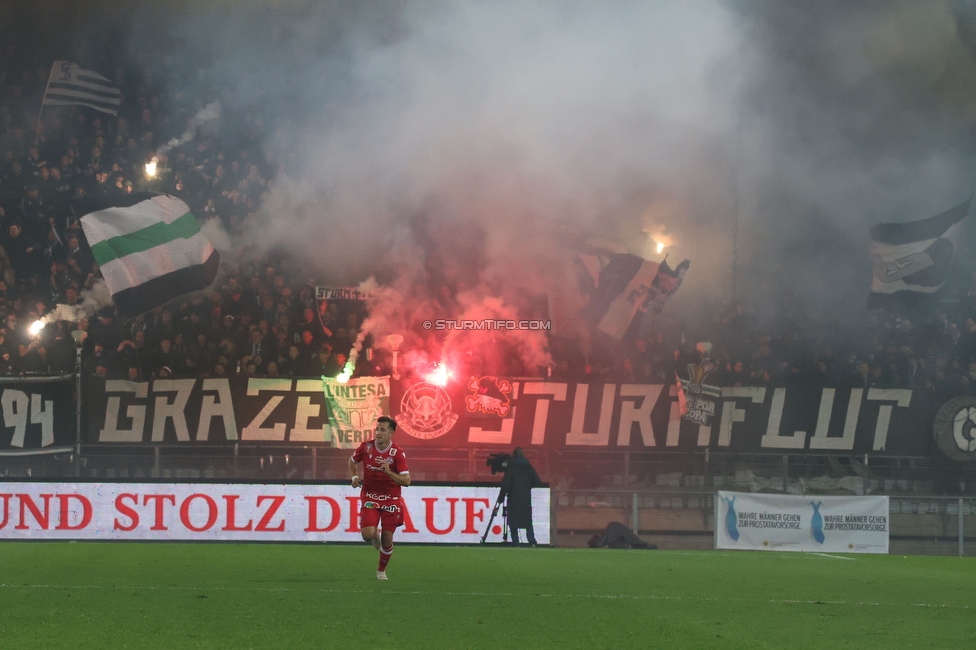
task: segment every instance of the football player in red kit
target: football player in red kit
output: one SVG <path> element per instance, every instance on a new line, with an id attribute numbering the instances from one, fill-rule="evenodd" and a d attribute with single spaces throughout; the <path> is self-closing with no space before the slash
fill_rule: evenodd
<path id="1" fill-rule="evenodd" d="M 390 417 L 382 416 L 377 419 L 374 440 L 363 442 L 349 460 L 349 468 L 352 475 L 352 488 L 362 486 L 360 520 L 363 541 L 371 542 L 380 552 L 377 579 L 388 580 L 385 571 L 393 551 L 393 538 L 395 529 L 404 523 L 401 488 L 411 485 L 405 454 L 391 439 L 398 424 Z M 357 465 L 363 463 L 363 477 L 359 477 Z M 382 535 L 377 528 L 382 521 Z"/>

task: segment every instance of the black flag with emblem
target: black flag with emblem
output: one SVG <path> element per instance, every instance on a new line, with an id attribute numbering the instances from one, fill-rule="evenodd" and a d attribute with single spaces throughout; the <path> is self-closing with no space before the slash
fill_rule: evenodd
<path id="1" fill-rule="evenodd" d="M 872 262 L 873 276 L 868 308 L 894 309 L 908 307 L 926 298 L 931 298 L 943 287 L 949 274 L 956 247 L 956 236 L 962 222 L 969 213 L 972 196 L 970 199 L 938 215 L 914 222 L 878 224 L 871 229 L 871 241 L 869 246 Z"/>

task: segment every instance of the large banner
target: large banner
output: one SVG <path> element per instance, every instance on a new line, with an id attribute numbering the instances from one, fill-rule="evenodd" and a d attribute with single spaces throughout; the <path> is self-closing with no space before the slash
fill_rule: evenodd
<path id="1" fill-rule="evenodd" d="M 75 374 L 55 377 L 24 377 L 0 379 L 0 455 L 14 455 L 48 453 L 70 450 L 76 442 L 76 402 L 74 398 L 76 379 Z"/>
<path id="2" fill-rule="evenodd" d="M 344 485 L 291 485 L 154 483 L 30 483 L 0 483 L 0 539 L 14 540 L 65 539 L 85 540 L 252 541 L 291 542 L 362 542 L 359 524 L 360 490 Z M 396 543 L 478 544 L 491 521 L 486 542 L 502 542 L 502 517 L 490 518 L 500 488 L 464 486 L 417 486 L 403 489 L 405 524 L 397 530 Z M 550 492 L 548 488 L 532 489 L 533 525 L 538 544 L 550 544 Z"/>
<path id="3" fill-rule="evenodd" d="M 719 491 L 715 500 L 715 548 L 720 549 L 863 553 L 887 553 L 889 546 L 889 502 L 887 496 L 799 496 L 758 494 Z"/>
<path id="4" fill-rule="evenodd" d="M 952 402 L 941 421 L 945 448 L 959 449 L 959 460 L 976 458 L 976 397 L 963 404 L 951 401 L 954 396 L 920 389 L 791 386 L 720 388 L 708 396 L 714 404 L 714 416 L 697 421 L 682 418 L 676 384 L 581 384 L 484 376 L 440 386 L 425 382 L 362 378 L 350 383 L 345 396 L 366 406 L 369 391 L 388 390 L 388 397 L 380 396 L 383 413 L 391 413 L 400 424 L 397 443 L 405 447 L 428 447 L 645 448 L 668 450 L 712 449 L 748 453 L 813 453 L 817 454 L 927 456 L 937 453 L 932 427 L 941 406 Z M 148 383 L 91 380 L 86 402 L 86 443 L 229 443 L 266 442 L 355 446 L 372 433 L 364 411 L 352 403 L 349 422 L 328 430 L 330 422 L 322 379 L 199 379 L 163 379 Z"/>
<path id="5" fill-rule="evenodd" d="M 396 382 L 391 386 L 393 415 L 412 439 L 398 443 L 438 446 L 517 446 L 680 449 L 689 450 L 704 448 L 751 453 L 780 452 L 784 453 L 926 455 L 933 453 L 932 423 L 935 412 L 948 397 L 923 390 L 876 388 L 815 387 L 811 386 L 707 388 L 711 415 L 694 422 L 682 417 L 677 385 L 645 384 L 587 384 L 485 377 L 440 387 L 424 382 Z"/>

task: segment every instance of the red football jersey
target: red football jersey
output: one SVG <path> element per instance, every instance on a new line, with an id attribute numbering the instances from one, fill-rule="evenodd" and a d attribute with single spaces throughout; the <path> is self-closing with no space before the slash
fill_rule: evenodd
<path id="1" fill-rule="evenodd" d="M 380 463 L 381 459 L 387 461 L 392 472 L 399 474 L 409 474 L 404 451 L 391 441 L 389 448 L 381 452 L 376 448 L 374 439 L 362 443 L 356 450 L 352 457 L 353 461 L 357 463 L 362 462 L 364 467 L 362 494 L 363 500 L 384 501 L 401 498 L 401 486 L 395 482 L 383 472 Z"/>

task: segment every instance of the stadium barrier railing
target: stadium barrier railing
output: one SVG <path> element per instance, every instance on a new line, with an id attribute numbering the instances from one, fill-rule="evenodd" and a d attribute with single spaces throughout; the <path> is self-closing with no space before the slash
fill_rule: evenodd
<path id="1" fill-rule="evenodd" d="M 721 489 L 802 494 L 877 494 L 927 496 L 976 496 L 976 467 L 921 457 L 858 456 L 795 454 L 746 454 L 705 450 L 693 451 L 538 449 L 526 448 L 526 454 L 544 481 L 559 489 L 627 489 L 675 491 Z M 350 450 L 326 447 L 247 444 L 226 445 L 129 444 L 125 445 L 79 445 L 75 450 L 33 455 L 0 455 L 0 475 L 11 477 L 167 478 L 207 477 L 216 480 L 345 480 Z M 410 448 L 411 472 L 414 480 L 445 482 L 500 482 L 502 474 L 493 474 L 486 462 L 490 454 L 505 450 L 494 448 L 433 448 Z"/>
<path id="2" fill-rule="evenodd" d="M 891 506 L 892 552 L 946 554 L 976 549 L 976 471 L 965 467 L 950 468 L 934 459 L 918 458 L 735 454 L 731 453 L 616 450 L 526 449 L 527 456 L 552 490 L 552 521 L 555 544 L 584 546 L 587 538 L 617 520 L 663 548 L 712 548 L 713 500 L 717 489 L 787 494 L 888 494 Z M 178 446 L 179 445 L 81 445 L 76 452 L 0 457 L 0 476 L 10 479 L 56 480 L 237 481 L 347 481 L 350 450 L 311 446 L 301 447 L 242 445 Z M 499 449 L 423 448 L 410 453 L 411 473 L 415 481 L 457 483 L 500 483 L 502 474 L 493 474 L 486 460 Z"/>
<path id="3" fill-rule="evenodd" d="M 599 533 L 611 522 L 623 523 L 644 540 L 658 544 L 661 548 L 682 549 L 708 549 L 713 547 L 715 491 L 687 490 L 681 492 L 654 490 L 553 490 L 551 497 L 554 511 L 552 524 L 558 544 L 582 547 L 590 536 Z M 898 495 L 889 497 L 891 554 L 976 555 L 976 497 L 960 497 Z"/>

